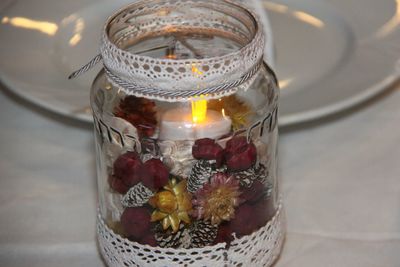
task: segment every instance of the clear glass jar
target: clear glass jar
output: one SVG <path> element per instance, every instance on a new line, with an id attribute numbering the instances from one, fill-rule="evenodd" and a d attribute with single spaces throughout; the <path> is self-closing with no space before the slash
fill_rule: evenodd
<path id="1" fill-rule="evenodd" d="M 92 86 L 91 101 L 95 124 L 99 201 L 99 221 L 98 225 L 100 246 L 107 263 L 112 266 L 223 266 L 246 266 L 251 262 L 257 266 L 268 266 L 279 252 L 283 237 L 277 176 L 277 104 L 279 92 L 274 74 L 263 61 L 264 39 L 258 20 L 251 12 L 239 4 L 226 0 L 216 3 L 211 0 L 190 1 L 186 0 L 152 0 L 138 2 L 124 8 L 108 20 L 103 34 L 101 50 L 105 69 L 99 73 Z"/>

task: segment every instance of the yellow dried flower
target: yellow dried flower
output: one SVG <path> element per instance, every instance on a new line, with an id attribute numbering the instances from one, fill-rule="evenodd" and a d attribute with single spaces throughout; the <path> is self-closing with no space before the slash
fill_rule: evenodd
<path id="1" fill-rule="evenodd" d="M 164 230 L 168 229 L 171 225 L 172 230 L 175 234 L 179 229 L 179 226 L 182 221 L 185 223 L 190 224 L 191 222 L 189 215 L 192 210 L 191 197 L 190 193 L 187 192 L 187 184 L 186 179 L 178 183 L 176 179 L 171 179 L 164 189 L 156 194 L 149 200 L 149 204 L 157 209 L 151 215 L 151 222 L 161 221 Z"/>

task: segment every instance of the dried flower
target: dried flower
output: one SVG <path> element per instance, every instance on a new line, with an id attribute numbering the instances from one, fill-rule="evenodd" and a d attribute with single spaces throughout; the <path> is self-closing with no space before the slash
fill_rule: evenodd
<path id="1" fill-rule="evenodd" d="M 259 220 L 258 216 L 257 211 L 254 206 L 248 204 L 244 204 L 239 206 L 236 211 L 236 216 L 229 224 L 230 227 L 233 233 L 234 231 L 239 237 L 241 236 L 248 235 L 255 231 L 255 230 L 259 228 L 258 225 L 258 220 Z"/>
<path id="2" fill-rule="evenodd" d="M 240 199 L 239 182 L 232 176 L 222 173 L 217 173 L 211 178 L 210 183 L 205 184 L 202 188 L 197 191 L 193 203 L 195 207 L 194 216 L 200 219 L 210 220 L 212 224 L 218 224 L 224 221 L 229 221 L 234 217 L 235 209 L 240 203 Z"/>
<path id="3" fill-rule="evenodd" d="M 254 115 L 254 111 L 245 103 L 234 95 L 224 97 L 220 99 L 214 100 L 210 100 L 208 103 L 208 108 L 214 110 L 221 112 L 224 109 L 225 115 L 231 117 L 233 130 L 238 130 L 247 126 L 249 122 L 251 117 Z"/>
<path id="4" fill-rule="evenodd" d="M 147 235 L 140 240 L 139 243 L 149 245 L 153 247 L 156 247 L 157 246 L 157 242 L 153 234 L 149 234 Z"/>
<path id="5" fill-rule="evenodd" d="M 115 108 L 114 112 L 114 116 L 122 118 L 129 122 L 137 128 L 138 134 L 142 137 L 150 137 L 155 133 L 155 129 L 157 124 L 155 106 L 154 102 L 144 98 L 140 98 L 133 96 L 127 96 L 120 102 L 118 107 Z"/>
<path id="6" fill-rule="evenodd" d="M 202 139 L 196 140 L 194 146 L 193 144 L 192 153 L 194 158 L 199 159 L 212 160 L 216 160 L 217 166 L 220 166 L 222 162 L 223 158 L 223 148 L 212 139 L 208 138 L 204 138 Z"/>
<path id="7" fill-rule="evenodd" d="M 259 201 L 253 205 L 255 209 L 255 214 L 258 214 L 255 218 L 257 222 L 258 227 L 261 227 L 267 224 L 267 223 L 274 215 L 276 211 L 272 200 L 269 196 L 269 198 L 263 198 Z"/>
<path id="8" fill-rule="evenodd" d="M 188 224 L 191 222 L 189 214 L 192 210 L 191 195 L 187 191 L 187 186 L 186 179 L 178 183 L 176 179 L 171 179 L 168 184 L 164 188 L 164 190 L 159 192 L 155 195 L 149 200 L 149 204 L 157 209 L 152 213 L 151 218 L 152 222 L 158 221 L 162 221 L 162 225 L 164 230 L 168 229 L 170 225 L 174 233 L 179 230 L 179 226 L 182 221 Z"/>
<path id="9" fill-rule="evenodd" d="M 125 184 L 121 179 L 113 175 L 110 175 L 108 178 L 108 182 L 110 186 L 112 189 L 120 194 L 126 194 L 129 190 L 130 187 Z"/>
<path id="10" fill-rule="evenodd" d="M 254 203 L 256 202 L 262 197 L 266 194 L 267 189 L 266 187 L 261 181 L 255 180 L 252 185 L 251 187 L 246 187 L 242 188 L 242 192 L 241 199 L 245 201 L 244 202 Z"/>
<path id="11" fill-rule="evenodd" d="M 169 172 L 167 168 L 163 163 L 161 160 L 153 158 L 147 161 L 143 164 L 144 171 L 144 175 L 141 178 L 144 185 L 154 191 L 156 191 L 160 189 L 168 183 Z"/>
<path id="12" fill-rule="evenodd" d="M 249 168 L 256 162 L 257 158 L 257 151 L 255 146 L 252 142 L 248 143 L 245 136 L 236 136 L 227 142 L 225 150 L 225 156 L 227 168 L 231 171 L 240 171 L 245 170 Z"/>
<path id="13" fill-rule="evenodd" d="M 218 230 L 216 238 L 214 240 L 214 244 L 225 242 L 228 244 L 230 244 L 233 240 L 234 238 L 232 234 L 232 230 L 230 228 L 229 224 L 221 224 L 218 228 Z"/>
<path id="14" fill-rule="evenodd" d="M 142 163 L 139 156 L 136 152 L 126 152 L 117 158 L 113 165 L 113 179 L 109 182 L 111 182 L 111 187 L 122 194 L 126 190 L 120 190 L 117 188 L 122 188 L 124 184 L 128 189 L 133 186 L 140 182 L 140 178 L 143 174 L 143 170 Z"/>
<path id="15" fill-rule="evenodd" d="M 150 212 L 146 208 L 140 207 L 131 207 L 125 209 L 121 217 L 121 223 L 124 230 L 128 236 L 134 239 L 139 239 L 147 234 L 150 229 L 151 224 L 150 221 Z"/>

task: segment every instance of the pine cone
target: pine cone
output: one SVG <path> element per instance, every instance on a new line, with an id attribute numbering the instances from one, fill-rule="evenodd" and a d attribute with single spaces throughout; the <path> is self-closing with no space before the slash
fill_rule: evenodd
<path id="1" fill-rule="evenodd" d="M 151 159 L 156 158 L 154 159 L 159 159 L 159 157 L 155 157 L 154 155 L 147 153 L 148 154 L 141 153 L 140 156 L 140 158 L 142 162 L 145 162 Z"/>
<path id="2" fill-rule="evenodd" d="M 151 101 L 144 98 L 140 98 L 133 96 L 127 96 L 120 102 L 118 107 L 115 108 L 114 112 L 114 116 L 122 118 L 129 122 L 136 127 L 138 132 L 139 136 L 144 137 L 149 137 L 154 134 L 157 123 L 155 107 L 155 102 Z"/>
<path id="3" fill-rule="evenodd" d="M 187 188 L 190 193 L 194 193 L 203 186 L 203 184 L 207 183 L 212 175 L 216 172 L 215 165 L 215 161 L 201 160 L 200 160 L 196 162 L 192 168 L 188 179 Z"/>
<path id="4" fill-rule="evenodd" d="M 189 230 L 186 228 L 184 224 L 180 224 L 179 229 L 176 233 L 173 233 L 171 229 L 166 230 L 168 231 L 163 230 L 161 224 L 157 224 L 154 230 L 155 234 L 155 238 L 159 246 L 163 248 L 187 248 L 190 246 L 191 242 L 191 238 L 189 234 Z"/>
<path id="5" fill-rule="evenodd" d="M 265 166 L 261 164 L 259 164 L 258 168 L 255 168 L 255 172 L 258 180 L 265 184 L 265 182 L 266 184 L 268 179 L 269 173 L 269 172 Z"/>
<path id="6" fill-rule="evenodd" d="M 266 182 L 268 183 L 264 192 L 265 192 L 265 197 L 268 198 L 271 196 L 273 190 L 273 186 L 270 182 Z"/>
<path id="7" fill-rule="evenodd" d="M 259 180 L 264 184 L 267 180 L 268 173 L 264 165 L 260 164 L 258 167 L 254 166 L 254 165 L 248 169 L 243 171 L 233 173 L 234 177 L 239 180 L 240 185 L 244 187 L 251 187 L 251 186 L 255 180 Z"/>
<path id="8" fill-rule="evenodd" d="M 143 138 L 140 140 L 141 146 L 141 152 L 140 156 L 142 160 L 142 162 L 144 162 L 152 158 L 160 158 L 161 156 L 159 147 L 156 140 L 155 139 L 147 138 Z"/>
<path id="9" fill-rule="evenodd" d="M 210 245 L 213 243 L 217 235 L 218 230 L 218 226 L 212 224 L 208 221 L 200 220 L 195 222 L 191 225 L 190 229 L 191 243 L 191 248 L 200 248 L 205 246 Z"/>
<path id="10" fill-rule="evenodd" d="M 165 231 L 160 224 L 157 224 L 155 228 L 155 238 L 159 246 L 165 248 L 200 248 L 212 244 L 215 239 L 217 235 L 218 229 L 218 225 L 213 225 L 207 221 L 199 220 L 201 221 L 196 221 L 188 227 L 181 223 L 179 230 L 174 234 L 170 229 Z"/>
<path id="11" fill-rule="evenodd" d="M 129 190 L 123 197 L 121 202 L 124 207 L 139 207 L 144 205 L 154 194 L 153 192 L 141 183 L 138 183 L 138 184 L 129 189 Z"/>

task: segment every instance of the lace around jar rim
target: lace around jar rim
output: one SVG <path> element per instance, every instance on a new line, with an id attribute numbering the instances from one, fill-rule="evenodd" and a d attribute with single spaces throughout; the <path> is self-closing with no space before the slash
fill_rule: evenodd
<path id="1" fill-rule="evenodd" d="M 82 69 L 86 70 L 102 59 L 105 71 L 111 84 L 122 90 L 127 94 L 166 101 L 183 101 L 205 95 L 209 98 L 216 98 L 235 93 L 239 87 L 251 79 L 258 71 L 263 62 L 263 56 L 265 41 L 262 26 L 257 16 L 249 9 L 236 1 L 226 0 L 215 1 L 209 0 L 148 0 L 135 2 L 123 8 L 108 19 L 103 30 L 100 49 L 101 54 L 92 61 L 71 76 L 77 76 Z M 235 51 L 220 56 L 200 58 L 178 59 L 158 58 L 136 54 L 128 51 L 129 47 L 151 37 L 164 36 L 176 33 L 192 33 L 201 34 L 205 33 L 230 39 L 240 44 L 240 48 Z"/>

